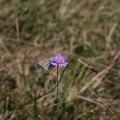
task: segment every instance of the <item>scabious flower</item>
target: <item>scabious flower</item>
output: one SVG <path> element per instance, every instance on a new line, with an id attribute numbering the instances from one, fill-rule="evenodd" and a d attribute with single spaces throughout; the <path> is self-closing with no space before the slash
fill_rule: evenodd
<path id="1" fill-rule="evenodd" d="M 69 63 L 66 61 L 66 57 L 60 54 L 57 54 L 51 58 L 51 63 L 53 66 L 57 66 L 66 67 L 66 65 Z"/>

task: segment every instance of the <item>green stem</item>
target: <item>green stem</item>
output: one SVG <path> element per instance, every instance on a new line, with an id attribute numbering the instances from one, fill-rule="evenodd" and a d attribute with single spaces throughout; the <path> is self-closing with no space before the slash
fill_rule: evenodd
<path id="1" fill-rule="evenodd" d="M 58 73 L 58 64 L 57 67 L 57 111 L 58 109 L 58 84 L 59 80 Z"/>

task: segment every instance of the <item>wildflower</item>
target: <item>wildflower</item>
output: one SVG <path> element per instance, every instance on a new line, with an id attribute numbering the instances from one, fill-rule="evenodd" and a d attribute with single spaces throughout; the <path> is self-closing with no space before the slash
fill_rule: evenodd
<path id="1" fill-rule="evenodd" d="M 53 66 L 57 66 L 66 67 L 66 65 L 69 63 L 66 61 L 66 57 L 60 54 L 57 54 L 51 58 L 51 63 Z"/>

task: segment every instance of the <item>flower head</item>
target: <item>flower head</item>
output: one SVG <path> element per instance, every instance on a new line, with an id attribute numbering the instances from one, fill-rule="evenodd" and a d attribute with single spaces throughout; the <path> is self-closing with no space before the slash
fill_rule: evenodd
<path id="1" fill-rule="evenodd" d="M 56 54 L 56 55 L 52 57 L 51 62 L 52 65 L 56 66 L 67 67 L 65 66 L 69 63 L 66 61 L 66 57 L 60 54 Z"/>

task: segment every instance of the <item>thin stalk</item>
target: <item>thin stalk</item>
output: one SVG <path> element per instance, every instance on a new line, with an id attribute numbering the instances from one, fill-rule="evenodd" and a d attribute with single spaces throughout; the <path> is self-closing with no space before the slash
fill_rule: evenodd
<path id="1" fill-rule="evenodd" d="M 59 80 L 58 73 L 59 72 L 58 69 L 58 64 L 57 67 L 57 111 L 58 109 L 58 84 Z"/>
<path id="2" fill-rule="evenodd" d="M 77 60 L 87 67 L 90 68 L 93 72 L 97 73 L 98 72 L 97 69 L 92 66 L 89 65 L 83 62 L 81 59 L 77 58 L 76 57 Z"/>

